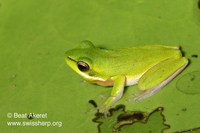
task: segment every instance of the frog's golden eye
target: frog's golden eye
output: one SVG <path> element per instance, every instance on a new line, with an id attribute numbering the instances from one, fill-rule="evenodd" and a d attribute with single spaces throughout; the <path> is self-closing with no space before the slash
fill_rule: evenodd
<path id="1" fill-rule="evenodd" d="M 89 69 L 89 65 L 87 63 L 83 62 L 77 62 L 78 67 L 80 71 L 85 72 L 87 72 Z"/>

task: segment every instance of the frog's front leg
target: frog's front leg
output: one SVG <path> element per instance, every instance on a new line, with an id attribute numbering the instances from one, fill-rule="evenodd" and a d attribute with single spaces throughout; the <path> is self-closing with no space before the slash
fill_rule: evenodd
<path id="1" fill-rule="evenodd" d="M 105 108 L 104 117 L 107 118 L 107 114 L 109 109 L 115 102 L 121 98 L 123 93 L 125 82 L 125 76 L 123 75 L 118 75 L 120 76 L 115 76 L 110 79 L 114 80 L 114 83 L 113 88 L 109 97 L 100 105 L 96 108 L 89 110 L 89 112 L 93 111 L 94 110 L 99 109 L 105 106 Z"/>

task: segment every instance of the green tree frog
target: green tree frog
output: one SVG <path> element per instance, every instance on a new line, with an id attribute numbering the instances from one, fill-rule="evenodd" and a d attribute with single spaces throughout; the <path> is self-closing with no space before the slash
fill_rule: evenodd
<path id="1" fill-rule="evenodd" d="M 98 84 L 104 86 L 113 86 L 110 96 L 100 105 L 94 109 L 99 109 L 105 106 L 105 110 L 104 115 L 106 117 L 109 109 L 113 104 L 121 98 L 123 93 L 124 87 L 136 84 L 138 85 L 138 87 L 142 92 L 133 99 L 133 98 L 127 101 L 136 100 L 134 101 L 139 101 L 152 95 L 159 91 L 163 87 L 169 82 L 185 68 L 188 63 L 188 59 L 184 57 L 183 58 L 178 46 L 172 45 L 141 45 L 123 48 L 110 50 L 106 49 L 101 49 L 95 46 L 89 41 L 83 41 L 75 48 L 70 50 L 65 53 L 65 60 L 68 65 L 75 71 L 82 76 L 85 81 L 92 83 Z"/>

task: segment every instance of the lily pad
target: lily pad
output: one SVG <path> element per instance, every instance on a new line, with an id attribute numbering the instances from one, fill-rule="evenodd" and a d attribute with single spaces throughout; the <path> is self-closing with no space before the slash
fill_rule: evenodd
<path id="1" fill-rule="evenodd" d="M 89 0 L 85 1 L 81 0 L 72 1 L 68 0 L 61 0 L 57 1 L 51 0 L 37 0 L 31 1 L 17 0 L 4 0 L 0 2 L 0 58 L 1 62 L 0 67 L 0 84 L 1 92 L 0 97 L 1 127 L 0 132 L 26 132 L 33 133 L 40 132 L 59 133 L 68 132 L 72 133 L 83 132 L 98 132 L 97 123 L 92 122 L 95 112 L 87 113 L 87 111 L 93 107 L 88 101 L 92 99 L 99 105 L 105 100 L 102 96 L 108 97 L 113 87 L 105 87 L 87 83 L 79 83 L 84 79 L 68 67 L 64 60 L 64 52 L 75 47 L 83 40 L 89 40 L 93 42 L 95 46 L 109 49 L 113 49 L 143 44 L 157 44 L 178 45 L 180 46 L 184 56 L 188 58 L 190 62 L 186 69 L 175 78 L 160 91 L 154 95 L 139 102 L 132 102 L 126 103 L 125 100 L 131 98 L 131 94 L 139 92 L 137 86 L 126 87 L 122 98 L 113 105 L 113 107 L 122 104 L 126 106 L 126 110 L 135 111 L 139 111 L 150 113 L 159 107 L 164 107 L 163 114 L 166 120 L 165 123 L 171 127 L 163 132 L 167 133 L 192 130 L 200 128 L 199 109 L 200 93 L 192 95 L 183 92 L 185 86 L 191 83 L 187 80 L 181 80 L 183 76 L 196 71 L 200 71 L 200 44 L 200 15 L 199 0 L 192 0 L 188 1 L 178 0 L 169 1 L 147 0 Z M 191 90 L 200 90 L 199 82 L 192 82 L 192 86 Z M 34 117 L 30 119 L 27 118 L 29 114 L 34 114 L 40 116 L 47 114 L 46 117 Z M 148 128 L 144 124 L 140 127 Z M 152 121 L 156 122 L 158 120 L 153 118 Z M 192 55 L 198 55 L 195 59 Z M 108 122 L 110 124 L 104 126 L 109 126 L 112 124 Z"/>

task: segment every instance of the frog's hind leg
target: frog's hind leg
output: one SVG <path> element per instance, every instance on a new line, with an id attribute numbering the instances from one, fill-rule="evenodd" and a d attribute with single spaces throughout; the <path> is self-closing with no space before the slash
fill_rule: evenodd
<path id="1" fill-rule="evenodd" d="M 138 84 L 138 88 L 143 91 L 138 94 L 136 94 L 135 93 L 134 98 L 128 99 L 127 102 L 132 101 L 139 101 L 148 97 L 156 93 L 160 90 L 168 83 L 177 75 L 187 66 L 188 62 L 187 58 L 183 57 L 180 57 L 180 55 L 178 55 L 174 57 L 161 62 L 157 64 L 151 68 L 139 79 Z"/>

